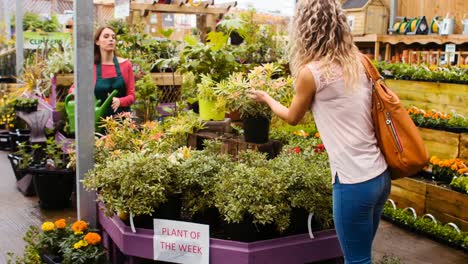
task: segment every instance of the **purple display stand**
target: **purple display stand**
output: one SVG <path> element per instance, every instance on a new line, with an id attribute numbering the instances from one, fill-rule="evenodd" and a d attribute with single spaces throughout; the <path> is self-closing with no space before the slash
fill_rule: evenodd
<path id="1" fill-rule="evenodd" d="M 215 264 L 282 264 L 286 263 L 291 264 L 300 264 L 318 261 L 338 258 L 342 256 L 341 249 L 334 229 L 314 233 L 315 239 L 310 239 L 308 234 L 303 234 L 249 243 L 210 238 L 210 263 Z M 103 231 L 103 242 L 105 247 L 109 249 L 112 263 L 138 263 L 140 258 L 145 259 L 153 259 L 153 230 L 136 228 L 136 233 L 132 233 L 130 227 L 125 225 L 118 217 L 109 218 L 104 215 L 102 205 L 99 205 L 98 219 Z M 126 260 L 122 261 L 123 256 Z"/>

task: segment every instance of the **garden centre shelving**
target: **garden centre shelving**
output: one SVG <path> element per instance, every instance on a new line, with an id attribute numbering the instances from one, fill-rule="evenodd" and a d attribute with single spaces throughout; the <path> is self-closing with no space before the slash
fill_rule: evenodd
<path id="1" fill-rule="evenodd" d="M 424 45 L 432 43 L 439 45 L 451 43 L 458 45 L 468 44 L 468 35 L 455 34 L 453 35 L 444 36 L 432 34 L 430 35 L 416 35 L 412 36 L 406 35 L 388 35 L 370 34 L 360 36 L 355 36 L 354 40 L 357 44 L 359 46 L 366 43 L 373 45 L 374 53 L 374 58 L 378 60 L 380 56 L 380 51 L 382 46 L 385 45 L 385 52 L 383 57 L 382 57 L 385 61 L 389 61 L 392 55 L 392 45 L 403 44 L 408 45 L 417 44 Z M 456 52 L 456 54 L 467 55 L 468 53 L 468 49 Z M 444 54 L 444 52 L 440 52 L 440 54 Z"/>

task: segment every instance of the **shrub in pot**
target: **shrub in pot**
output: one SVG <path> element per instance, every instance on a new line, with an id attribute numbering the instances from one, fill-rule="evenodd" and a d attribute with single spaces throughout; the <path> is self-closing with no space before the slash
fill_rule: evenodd
<path id="1" fill-rule="evenodd" d="M 230 76 L 225 85 L 218 85 L 219 94 L 224 97 L 227 103 L 227 109 L 231 111 L 238 111 L 243 121 L 244 129 L 244 137 L 247 142 L 260 143 L 266 143 L 268 140 L 269 127 L 271 115 L 271 110 L 267 105 L 257 103 L 250 98 L 249 93 L 252 89 L 265 91 L 278 101 L 285 105 L 289 105 L 293 97 L 294 93 L 292 86 L 293 82 L 291 78 L 281 78 L 274 79 L 274 75 L 282 70 L 280 66 L 272 64 L 264 64 L 266 65 L 256 67 L 246 75 L 243 73 L 236 73 Z"/>
<path id="2" fill-rule="evenodd" d="M 276 235 L 275 229 L 279 231 L 285 231 L 289 225 L 289 220 L 290 207 L 287 198 L 287 187 L 284 180 L 281 175 L 275 172 L 268 164 L 265 155 L 257 152 L 249 151 L 240 154 L 241 160 L 233 165 L 221 169 L 218 175 L 218 180 L 215 184 L 214 198 L 215 204 L 226 222 L 234 225 L 225 225 L 226 238 L 249 242 L 255 240 L 271 238 Z M 239 230 L 250 230 L 243 237 Z M 258 232 L 262 230 L 267 231 L 266 233 Z M 263 164 L 263 166 L 254 166 L 257 164 Z M 244 155 L 249 155 L 246 159 Z"/>

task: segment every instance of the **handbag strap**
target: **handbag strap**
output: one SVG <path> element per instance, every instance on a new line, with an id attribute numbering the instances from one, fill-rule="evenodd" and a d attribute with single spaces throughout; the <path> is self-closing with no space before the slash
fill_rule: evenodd
<path id="1" fill-rule="evenodd" d="M 382 80 L 383 78 L 371 61 L 368 57 L 363 54 L 361 54 L 361 61 L 365 69 L 366 73 L 366 74 L 373 82 L 374 83 L 378 81 L 379 79 Z"/>

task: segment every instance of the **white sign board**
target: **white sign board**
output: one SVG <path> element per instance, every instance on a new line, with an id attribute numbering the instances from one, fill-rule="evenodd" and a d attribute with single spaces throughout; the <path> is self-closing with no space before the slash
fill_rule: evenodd
<path id="1" fill-rule="evenodd" d="M 124 18 L 130 15 L 130 0 L 115 0 L 114 11 L 114 17 L 115 19 L 119 19 Z"/>
<path id="2" fill-rule="evenodd" d="M 209 264 L 209 225 L 205 225 L 186 222 L 158 219 L 154 219 L 154 235 L 153 242 L 154 260 L 165 261 L 177 263 L 205 264 Z"/>
<path id="3" fill-rule="evenodd" d="M 446 44 L 445 49 L 446 55 L 446 59 L 445 59 L 448 65 L 448 62 L 453 63 L 455 60 L 456 45 L 454 44 Z M 448 60 L 447 58 L 447 54 L 449 54 Z"/>

